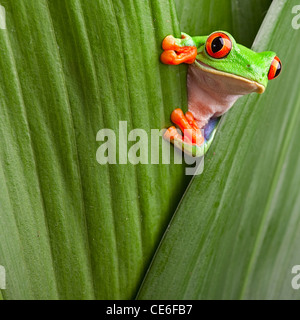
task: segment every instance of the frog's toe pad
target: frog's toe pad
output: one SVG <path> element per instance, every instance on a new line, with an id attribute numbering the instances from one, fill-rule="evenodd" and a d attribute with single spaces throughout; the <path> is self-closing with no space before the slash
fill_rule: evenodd
<path id="1" fill-rule="evenodd" d="M 162 46 L 163 50 L 178 50 L 179 46 L 176 43 L 176 38 L 175 38 L 171 35 L 167 36 L 163 41 Z"/>

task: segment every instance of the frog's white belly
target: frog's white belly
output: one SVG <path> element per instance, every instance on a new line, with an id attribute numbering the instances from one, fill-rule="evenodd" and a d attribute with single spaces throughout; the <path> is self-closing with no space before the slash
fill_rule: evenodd
<path id="1" fill-rule="evenodd" d="M 219 117 L 231 108 L 238 98 L 246 94 L 254 92 L 263 93 L 263 88 L 253 81 L 249 81 L 249 80 L 213 69 L 206 70 L 198 67 L 194 64 L 189 66 L 187 83 L 188 87 L 188 108 L 193 114 L 200 128 L 203 128 L 208 122 L 210 118 Z"/>

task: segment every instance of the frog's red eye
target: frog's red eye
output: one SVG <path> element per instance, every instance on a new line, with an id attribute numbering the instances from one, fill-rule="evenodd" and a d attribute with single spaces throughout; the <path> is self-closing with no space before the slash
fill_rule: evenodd
<path id="1" fill-rule="evenodd" d="M 206 51 L 208 55 L 216 59 L 221 59 L 227 57 L 230 52 L 232 48 L 232 43 L 230 39 L 225 33 L 220 32 L 216 32 L 211 35 L 208 38 L 206 42 Z"/>
<path id="2" fill-rule="evenodd" d="M 268 75 L 268 79 L 271 80 L 276 78 L 280 74 L 282 69 L 282 65 L 280 59 L 276 56 L 273 60 L 271 64 L 270 69 Z"/>

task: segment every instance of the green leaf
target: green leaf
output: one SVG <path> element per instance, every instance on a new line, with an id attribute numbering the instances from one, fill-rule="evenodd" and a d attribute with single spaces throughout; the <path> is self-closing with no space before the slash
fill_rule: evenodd
<path id="1" fill-rule="evenodd" d="M 184 165 L 99 165 L 96 160 L 96 152 L 102 143 L 96 141 L 97 132 L 104 128 L 113 129 L 118 135 L 119 121 L 128 121 L 128 132 L 135 127 L 149 131 L 153 128 L 160 129 L 168 123 L 170 113 L 174 106 L 186 104 L 185 78 L 180 76 L 185 67 L 174 69 L 159 64 L 161 41 L 167 33 L 180 34 L 174 9 L 168 1 L 142 1 L 16 0 L 4 0 L 0 2 L 6 9 L 7 30 L 0 30 L 0 117 L 1 121 L 0 158 L 0 262 L 7 270 L 7 290 L 1 291 L 5 299 L 125 299 L 133 297 L 161 235 L 189 181 L 184 174 Z"/>
<path id="2" fill-rule="evenodd" d="M 299 293 L 291 287 L 291 281 L 294 276 L 291 272 L 294 265 L 299 265 L 300 261 L 299 247 L 300 221 L 299 209 L 300 167 L 299 141 L 300 137 L 300 98 L 299 89 L 300 83 L 299 60 L 297 53 L 300 49 L 300 31 L 292 28 L 292 9 L 298 2 L 279 0 L 273 2 L 253 46 L 258 51 L 273 49 L 283 61 L 283 71 L 279 78 L 269 83 L 266 93 L 260 96 L 255 94 L 241 99 L 225 117 L 210 151 L 205 160 L 204 174 L 194 178 L 178 208 L 170 226 L 163 239 L 139 295 L 139 299 L 292 299 L 299 298 Z"/>

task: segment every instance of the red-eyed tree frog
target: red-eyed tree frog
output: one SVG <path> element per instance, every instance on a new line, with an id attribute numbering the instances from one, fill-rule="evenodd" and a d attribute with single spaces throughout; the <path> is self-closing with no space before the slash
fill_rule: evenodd
<path id="1" fill-rule="evenodd" d="M 171 35 L 167 36 L 162 43 L 163 52 L 160 59 L 164 64 L 177 65 L 183 63 L 189 64 L 187 81 L 188 93 L 188 112 L 184 115 L 181 109 L 174 110 L 171 115 L 171 121 L 181 129 L 183 137 L 173 125 L 164 133 L 164 138 L 170 141 L 177 147 L 192 156 L 198 157 L 204 155 L 210 146 L 215 134 L 221 116 L 230 109 L 238 98 L 246 94 L 255 92 L 260 94 L 265 91 L 268 81 L 275 78 L 280 74 L 282 67 L 281 62 L 274 52 L 269 51 L 257 53 L 237 43 L 229 33 L 224 31 L 217 31 L 208 36 L 200 36 L 192 37 L 182 32 L 181 39 L 175 38 Z"/>

